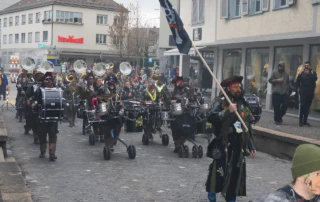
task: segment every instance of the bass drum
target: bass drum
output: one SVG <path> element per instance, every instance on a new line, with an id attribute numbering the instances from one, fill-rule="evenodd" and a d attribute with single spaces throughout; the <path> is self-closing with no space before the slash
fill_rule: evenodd
<path id="1" fill-rule="evenodd" d="M 197 131 L 197 126 L 196 117 L 192 116 L 188 113 L 184 113 L 184 114 L 175 117 L 175 119 L 171 124 L 172 132 L 176 133 L 178 136 L 182 136 L 189 137 L 193 138 L 195 134 Z"/>
<path id="2" fill-rule="evenodd" d="M 254 116 L 255 120 L 253 123 L 254 124 L 258 123 L 261 117 L 262 112 L 262 108 L 260 100 L 261 99 L 254 94 L 251 95 L 245 95 L 244 97 L 246 101 L 249 105 L 251 110 L 252 115 Z"/>
<path id="3" fill-rule="evenodd" d="M 60 89 L 52 88 L 41 88 L 42 101 L 40 110 L 39 117 L 41 121 L 58 121 L 62 120 L 63 116 L 64 109 L 64 105 L 62 100 L 63 96 L 63 91 L 59 88 Z"/>

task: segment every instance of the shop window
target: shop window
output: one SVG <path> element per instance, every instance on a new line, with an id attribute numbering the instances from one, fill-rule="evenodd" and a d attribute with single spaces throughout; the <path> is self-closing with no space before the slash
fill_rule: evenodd
<path id="1" fill-rule="evenodd" d="M 224 50 L 223 56 L 223 60 L 222 77 L 224 79 L 233 76 L 237 75 L 238 77 L 240 74 L 240 72 L 242 60 L 242 51 L 240 50 Z"/>
<path id="2" fill-rule="evenodd" d="M 320 112 L 320 45 L 314 45 L 316 46 L 311 46 L 311 55 L 310 60 L 312 69 L 317 73 L 318 79 L 316 83 L 315 96 L 313 102 L 311 106 L 311 112 L 315 111 Z"/>
<path id="3" fill-rule="evenodd" d="M 295 84 L 296 79 L 298 75 L 303 69 L 303 63 L 302 59 L 303 53 L 303 47 L 301 46 L 294 46 L 290 47 L 281 47 L 275 48 L 275 58 L 274 69 L 277 68 L 279 61 L 283 61 L 285 64 L 285 70 L 289 75 L 290 84 L 289 87 L 289 91 L 290 95 L 293 90 L 294 90 Z M 290 98 L 289 106 L 288 107 L 292 109 L 298 109 L 299 105 L 298 96 L 296 96 Z"/>
<path id="4" fill-rule="evenodd" d="M 267 48 L 262 48 L 258 49 L 247 49 L 246 58 L 246 63 L 245 78 L 244 78 L 246 83 L 245 88 L 246 93 L 249 94 L 254 94 L 258 96 L 263 106 L 265 106 L 266 102 L 266 98 L 268 79 L 269 57 L 269 49 Z"/>

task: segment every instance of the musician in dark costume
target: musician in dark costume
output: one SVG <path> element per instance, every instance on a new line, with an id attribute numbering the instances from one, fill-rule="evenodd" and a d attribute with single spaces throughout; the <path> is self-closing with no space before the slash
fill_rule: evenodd
<path id="1" fill-rule="evenodd" d="M 38 90 L 41 84 L 43 78 L 43 74 L 42 72 L 38 70 L 34 70 L 34 76 L 35 84 L 30 86 L 27 88 L 26 97 L 26 123 L 24 127 L 25 129 L 25 134 L 27 135 L 32 128 L 34 139 L 34 144 L 38 144 L 39 142 L 39 137 L 37 124 L 38 114 L 34 109 L 32 109 L 31 103 L 33 103 L 34 99 L 35 92 Z"/>
<path id="2" fill-rule="evenodd" d="M 75 74 L 71 75 L 72 74 L 70 74 L 66 76 L 72 79 L 72 75 L 73 77 L 73 80 L 67 80 L 67 78 L 65 79 L 69 82 L 66 84 L 66 88 L 64 89 L 63 96 L 66 100 L 65 101 L 65 110 L 69 123 L 69 127 L 74 127 L 75 125 L 76 109 L 75 104 L 76 94 L 77 80 Z"/>
<path id="3" fill-rule="evenodd" d="M 106 122 L 102 123 L 101 124 L 102 132 L 104 136 L 105 147 L 110 147 L 112 152 L 113 150 L 113 146 L 116 142 L 116 137 L 119 137 L 121 129 L 123 125 L 123 121 L 121 117 L 117 114 L 116 113 L 114 117 L 113 114 L 108 114 L 110 115 L 101 116 L 102 121 L 103 120 L 107 120 Z M 106 95 L 106 96 L 110 95 L 110 99 L 99 99 L 99 102 L 107 102 L 111 104 L 110 100 L 115 101 L 116 99 L 118 80 L 115 74 L 114 73 L 110 73 L 106 76 L 105 81 L 105 88 L 103 89 L 99 89 L 98 94 L 99 95 Z M 114 105 L 116 111 L 120 111 L 121 107 L 121 104 L 115 103 L 115 107 Z"/>
<path id="4" fill-rule="evenodd" d="M 221 86 L 225 88 L 226 92 L 232 103 L 230 106 L 224 95 L 220 95 L 214 99 L 208 120 L 213 126 L 214 134 L 216 138 L 210 141 L 206 155 L 214 160 L 209 167 L 209 173 L 206 184 L 206 190 L 208 193 L 208 197 L 211 202 L 216 202 L 216 193 L 221 192 L 227 202 L 232 202 L 236 201 L 236 196 L 246 196 L 246 161 L 245 157 L 250 155 L 255 156 L 256 150 L 252 137 L 251 128 L 251 124 L 254 119 L 251 113 L 250 107 L 243 97 L 243 92 L 241 86 L 243 76 L 234 76 L 221 81 Z M 236 115 L 235 111 L 238 111 L 249 130 L 247 133 Z"/>
<path id="5" fill-rule="evenodd" d="M 130 81 L 126 81 L 122 91 L 122 100 L 128 100 L 133 98 L 134 97 L 134 93 L 133 88 L 131 85 Z"/>
<path id="6" fill-rule="evenodd" d="M 40 149 L 40 153 L 39 158 L 44 158 L 46 153 L 47 147 L 47 134 L 49 138 L 49 161 L 54 161 L 58 158 L 55 154 L 56 150 L 57 137 L 58 129 L 58 123 L 57 121 L 53 122 L 46 122 L 39 119 L 37 120 L 39 129 Z M 52 75 L 51 72 L 47 72 L 43 77 L 42 83 L 41 87 L 48 88 L 54 88 Z M 33 108 L 37 109 L 42 103 L 42 93 L 40 89 L 37 89 L 35 93 L 34 98 L 32 105 Z"/>
<path id="7" fill-rule="evenodd" d="M 186 139 L 184 136 L 188 136 L 192 139 L 194 139 L 194 136 L 196 132 L 196 117 L 190 115 L 184 114 L 184 115 L 176 117 L 175 121 L 171 121 L 171 126 L 172 136 L 174 141 L 175 147 L 174 152 L 177 153 L 180 146 L 183 145 Z M 184 78 L 179 76 L 177 76 L 170 82 L 174 85 L 174 89 L 171 96 L 171 102 L 174 103 L 181 103 L 182 106 L 189 104 L 195 104 L 196 106 L 196 96 L 195 91 L 193 88 L 189 87 L 185 84 Z M 182 125 L 185 125 L 185 123 L 190 126 L 188 129 L 188 134 L 181 132 L 184 130 Z M 187 99 L 189 103 L 185 103 Z M 184 135 L 183 137 L 182 134 Z"/>

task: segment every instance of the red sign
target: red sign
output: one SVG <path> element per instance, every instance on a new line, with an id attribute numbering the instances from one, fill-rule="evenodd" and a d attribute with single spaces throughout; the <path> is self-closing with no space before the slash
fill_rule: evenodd
<path id="1" fill-rule="evenodd" d="M 58 36 L 58 42 L 62 42 L 75 43 L 84 43 L 84 38 L 74 38 L 74 36 L 70 36 L 66 37 Z"/>

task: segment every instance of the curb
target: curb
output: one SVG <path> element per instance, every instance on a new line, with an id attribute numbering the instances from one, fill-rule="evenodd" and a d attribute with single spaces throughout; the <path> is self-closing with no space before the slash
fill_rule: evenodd
<path id="1" fill-rule="evenodd" d="M 320 141 L 315 139 L 308 138 L 290 134 L 281 132 L 258 126 L 253 126 L 254 138 L 256 146 L 257 147 L 259 151 L 266 153 L 279 158 L 287 160 L 292 160 L 296 147 L 300 145 L 301 144 L 306 144 L 306 143 L 315 145 L 320 146 Z"/>

